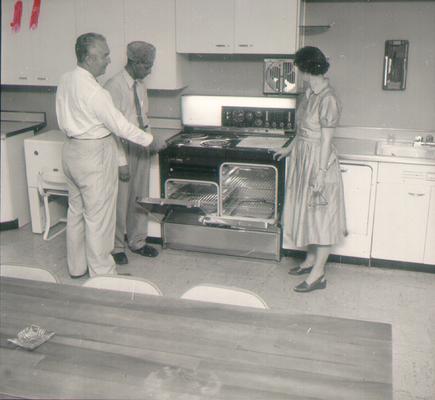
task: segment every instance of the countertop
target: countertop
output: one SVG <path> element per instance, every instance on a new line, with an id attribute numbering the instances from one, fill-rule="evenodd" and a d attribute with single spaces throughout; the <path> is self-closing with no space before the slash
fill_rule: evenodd
<path id="1" fill-rule="evenodd" d="M 334 137 L 333 143 L 337 150 L 340 160 L 371 161 L 377 162 L 410 164 L 427 165 L 435 165 L 435 159 L 404 157 L 386 156 L 376 155 L 376 147 L 379 140 L 354 138 Z"/>
<path id="2" fill-rule="evenodd" d="M 382 400 L 392 399 L 392 358 L 391 325 L 382 323 L 303 314 L 293 314 L 247 307 L 222 305 L 163 296 L 154 296 L 18 279 L 4 278 L 0 282 L 1 312 L 0 339 L 0 395 L 23 398 L 172 399 L 315 399 L 334 400 L 340 398 Z M 56 334 L 33 352 L 16 348 L 6 340 L 15 337 L 20 330 L 33 322 Z"/>
<path id="3" fill-rule="evenodd" d="M 4 139 L 27 131 L 32 130 L 36 132 L 45 127 L 46 126 L 45 113 L 31 112 L 7 111 L 1 111 L 1 138 Z"/>

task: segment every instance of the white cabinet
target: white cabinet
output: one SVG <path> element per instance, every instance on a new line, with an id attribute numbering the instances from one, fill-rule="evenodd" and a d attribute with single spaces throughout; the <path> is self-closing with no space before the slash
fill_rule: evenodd
<path id="1" fill-rule="evenodd" d="M 41 3 L 38 25 L 33 31 L 29 28 L 33 1 L 23 0 L 23 11 L 20 31 L 13 32 L 10 25 L 14 11 L 14 0 L 3 0 L 2 5 L 2 84 L 17 84 L 51 86 L 57 84 L 60 77 L 64 72 L 73 68 L 75 64 L 75 56 L 74 52 L 75 34 L 74 2 L 66 0 L 47 0 Z"/>
<path id="2" fill-rule="evenodd" d="M 88 32 L 102 33 L 106 37 L 111 53 L 111 62 L 105 75 L 98 79 L 103 83 L 126 64 L 126 44 L 134 40 L 143 40 L 153 43 L 157 49 L 156 61 L 152 73 L 147 80 L 148 89 L 176 90 L 184 86 L 180 75 L 187 57 L 176 53 L 175 11 L 175 0 L 46 0 L 42 2 L 38 27 L 34 30 L 29 30 L 29 24 L 33 1 L 23 0 L 23 14 L 20 32 L 13 32 L 10 26 L 14 10 L 14 0 L 3 0 L 2 5 L 2 84 L 39 85 L 56 86 L 62 73 L 73 69 L 76 64 L 74 48 L 77 35 Z"/>
<path id="3" fill-rule="evenodd" d="M 434 207 L 431 198 L 434 184 L 428 177 L 435 175 L 435 166 L 396 164 L 380 164 L 376 200 L 376 207 L 373 233 L 372 256 L 374 258 L 420 263 L 430 263 L 432 250 L 427 246 L 433 245 L 433 228 L 434 220 L 429 218 Z"/>
<path id="4" fill-rule="evenodd" d="M 272 54 L 294 54 L 298 47 L 299 34 L 298 0 L 235 0 L 234 47 L 234 53 L 241 53 Z"/>
<path id="5" fill-rule="evenodd" d="M 150 89 L 166 89 L 170 90 L 183 88 L 183 84 L 181 74 L 183 64 L 186 60 L 185 56 L 180 55 L 176 53 L 175 45 L 176 41 L 175 24 L 175 0 L 125 0 L 125 39 L 126 43 L 136 40 L 143 40 L 152 43 L 157 49 L 155 63 L 151 74 L 147 80 L 147 87 Z"/>
<path id="6" fill-rule="evenodd" d="M 335 246 L 332 250 L 332 254 L 364 258 L 369 258 L 370 256 L 375 197 L 377 168 L 377 163 L 369 162 L 363 164 L 343 163 L 340 166 L 343 181 L 346 216 L 346 221 L 348 233 L 343 242 Z"/>
<path id="7" fill-rule="evenodd" d="M 430 196 L 429 212 L 428 215 L 428 222 L 426 236 L 425 245 L 424 258 L 423 262 L 426 264 L 431 264 L 435 265 L 435 181 L 434 185 L 431 189 Z M 435 179 L 435 172 L 433 175 L 434 181 Z"/>
<path id="8" fill-rule="evenodd" d="M 176 9 L 177 43 L 177 51 L 181 53 L 205 53 L 268 54 L 293 54 L 298 47 L 299 39 L 300 0 L 222 0 L 218 2 L 211 0 L 177 0 Z"/>
<path id="9" fill-rule="evenodd" d="M 106 73 L 97 79 L 103 83 L 123 68 L 126 62 L 126 51 L 124 27 L 124 6 L 123 1 L 117 0 L 75 0 L 76 10 L 76 36 L 89 32 L 96 32 L 101 34 L 106 38 L 110 51 L 110 56 L 111 62 L 107 68 Z M 104 9 L 104 19 L 100 15 Z"/>
<path id="10" fill-rule="evenodd" d="M 234 45 L 234 0 L 221 0 L 217 2 L 214 0 L 176 0 L 176 48 L 178 53 L 232 53 Z"/>

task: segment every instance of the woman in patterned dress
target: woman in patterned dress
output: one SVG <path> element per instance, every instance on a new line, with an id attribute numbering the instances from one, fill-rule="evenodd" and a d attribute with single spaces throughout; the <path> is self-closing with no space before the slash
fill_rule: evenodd
<path id="1" fill-rule="evenodd" d="M 305 292 L 326 288 L 325 267 L 332 246 L 340 242 L 346 234 L 346 229 L 343 186 L 336 150 L 332 144 L 332 138 L 340 117 L 341 107 L 338 99 L 328 80 L 324 75 L 329 69 L 329 64 L 324 54 L 316 47 L 306 46 L 297 51 L 294 62 L 308 88 L 299 100 L 296 115 L 297 134 L 289 147 L 276 151 L 275 158 L 280 159 L 287 156 L 287 183 L 282 223 L 287 227 L 285 233 L 296 247 L 307 247 L 307 256 L 300 266 L 290 269 L 289 274 L 294 275 L 310 274 L 305 280 L 293 289 L 298 292 Z"/>

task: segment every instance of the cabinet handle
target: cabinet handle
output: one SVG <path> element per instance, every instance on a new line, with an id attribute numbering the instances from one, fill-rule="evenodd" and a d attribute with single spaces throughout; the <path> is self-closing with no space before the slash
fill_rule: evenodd
<path id="1" fill-rule="evenodd" d="M 37 80 L 41 81 L 45 81 L 48 79 L 45 77 L 37 77 Z"/>
<path id="2" fill-rule="evenodd" d="M 408 192 L 408 195 L 412 196 L 417 197 L 425 196 L 425 193 L 420 193 Z"/>
<path id="3" fill-rule="evenodd" d="M 238 44 L 238 47 L 246 47 L 244 48 L 249 47 L 253 47 L 253 45 L 251 44 Z"/>
<path id="4" fill-rule="evenodd" d="M 228 47 L 224 44 L 216 44 L 215 47 Z"/>
<path id="5" fill-rule="evenodd" d="M 340 169 L 340 172 L 343 173 L 347 173 L 348 171 L 348 169 Z"/>
<path id="6" fill-rule="evenodd" d="M 26 80 L 29 79 L 25 76 L 19 76 L 18 79 L 21 80 Z"/>

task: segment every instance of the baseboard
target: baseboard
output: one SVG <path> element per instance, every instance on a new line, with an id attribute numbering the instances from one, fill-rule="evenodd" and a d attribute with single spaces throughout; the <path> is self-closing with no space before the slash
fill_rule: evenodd
<path id="1" fill-rule="evenodd" d="M 0 223 L 0 231 L 3 231 L 17 229 L 19 228 L 19 223 L 18 218 L 16 219 L 11 221 L 3 222 Z"/>
<path id="2" fill-rule="evenodd" d="M 435 265 L 407 262 L 389 260 L 379 259 L 371 259 L 371 266 L 383 268 L 404 270 L 422 272 L 431 273 L 435 273 Z"/>
<path id="3" fill-rule="evenodd" d="M 159 245 L 163 245 L 163 241 L 162 238 L 158 237 L 152 237 L 148 236 L 146 240 L 147 243 Z"/>
<path id="4" fill-rule="evenodd" d="M 344 263 L 365 266 L 370 266 L 370 259 L 366 258 L 353 257 L 347 256 L 337 255 L 331 254 L 328 258 L 328 262 Z M 288 257 L 304 258 L 306 253 L 305 251 L 297 250 L 282 249 L 281 255 Z"/>

